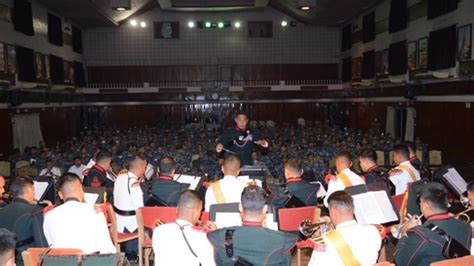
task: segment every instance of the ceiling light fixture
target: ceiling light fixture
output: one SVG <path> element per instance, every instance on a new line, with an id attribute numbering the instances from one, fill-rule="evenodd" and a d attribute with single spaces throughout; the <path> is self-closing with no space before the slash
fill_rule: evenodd
<path id="1" fill-rule="evenodd" d="M 115 9 L 118 11 L 124 11 L 127 9 L 123 7 L 119 7 Z"/>
<path id="2" fill-rule="evenodd" d="M 301 6 L 300 9 L 304 11 L 307 11 L 311 9 L 311 7 L 309 6 Z"/>
<path id="3" fill-rule="evenodd" d="M 238 21 L 234 23 L 234 27 L 236 28 L 240 28 L 241 27 L 241 23 Z"/>
<path id="4" fill-rule="evenodd" d="M 147 22 L 142 21 L 141 23 L 140 21 L 140 26 L 141 28 L 145 28 L 147 26 L 146 23 Z"/>
<path id="5" fill-rule="evenodd" d="M 211 26 L 211 22 L 205 22 L 205 26 L 206 28 L 210 28 Z"/>
<path id="6" fill-rule="evenodd" d="M 288 24 L 288 22 L 284 20 L 281 22 L 281 26 L 284 27 L 286 27 Z"/>
<path id="7" fill-rule="evenodd" d="M 189 21 L 188 23 L 188 27 L 190 28 L 194 28 L 195 27 L 195 23 L 193 21 Z"/>
<path id="8" fill-rule="evenodd" d="M 218 28 L 223 28 L 224 27 L 224 23 L 222 22 L 218 22 Z"/>
<path id="9" fill-rule="evenodd" d="M 133 20 L 130 21 L 131 26 L 136 27 L 138 25 L 137 21 L 133 19 Z"/>

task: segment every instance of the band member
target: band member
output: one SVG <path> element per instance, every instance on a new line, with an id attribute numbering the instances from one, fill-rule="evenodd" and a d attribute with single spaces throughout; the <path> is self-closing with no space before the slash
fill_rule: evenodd
<path id="1" fill-rule="evenodd" d="M 111 170 L 111 165 L 112 157 L 110 153 L 106 151 L 100 151 L 96 157 L 94 167 L 93 165 L 91 169 L 87 171 L 87 175 L 84 176 L 84 187 L 102 187 L 113 188 L 114 181 L 107 177 L 107 172 Z"/>
<path id="2" fill-rule="evenodd" d="M 159 174 L 158 179 L 153 182 L 151 191 L 153 196 L 160 200 L 164 205 L 169 206 L 177 206 L 181 194 L 187 190 L 189 186 L 189 184 L 179 182 L 174 180 L 177 164 L 172 157 L 164 157 L 160 162 L 158 167 L 160 171 Z"/>
<path id="3" fill-rule="evenodd" d="M 474 227 L 474 181 L 470 181 L 467 185 L 467 189 L 466 193 L 467 193 L 466 197 L 467 205 L 467 209 L 458 214 L 456 217 L 469 223 Z"/>
<path id="4" fill-rule="evenodd" d="M 311 184 L 308 182 L 303 180 L 302 176 L 303 174 L 303 169 L 301 160 L 296 158 L 291 158 L 285 163 L 284 170 L 285 175 L 287 182 L 287 188 L 290 195 L 296 197 L 301 201 L 307 206 L 316 206 L 318 203 L 317 197 L 316 195 L 320 187 L 320 184 Z"/>
<path id="5" fill-rule="evenodd" d="M 440 183 L 428 183 L 423 188 L 420 195 L 420 207 L 423 215 L 428 220 L 421 225 L 420 219 L 411 219 L 404 224 L 403 236 L 397 246 L 395 254 L 395 261 L 397 265 L 425 265 L 427 266 L 434 262 L 449 259 L 443 251 L 448 238 L 452 238 L 450 248 L 455 248 L 447 251 L 456 253 L 461 256 L 465 253 L 470 253 L 472 229 L 466 222 L 454 218 L 448 214 L 448 193 L 446 188 Z"/>
<path id="6" fill-rule="evenodd" d="M 383 168 L 377 164 L 377 155 L 375 151 L 370 149 L 366 149 L 361 151 L 359 158 L 360 167 L 365 174 L 364 175 L 367 185 L 375 183 L 381 183 L 385 184 L 387 189 L 391 195 L 395 195 L 395 187 L 390 180 L 387 169 Z"/>
<path id="7" fill-rule="evenodd" d="M 0 259 L 1 265 L 6 266 L 14 266 L 15 264 L 15 235 L 11 232 L 3 228 L 0 228 Z"/>
<path id="8" fill-rule="evenodd" d="M 394 146 L 393 150 L 394 156 L 393 160 L 397 167 L 390 171 L 390 179 L 394 185 L 396 189 L 396 195 L 403 194 L 407 189 L 409 183 L 414 182 L 420 180 L 420 175 L 418 171 L 412 166 L 409 160 L 409 150 L 407 146 L 399 144 Z"/>
<path id="9" fill-rule="evenodd" d="M 234 119 L 235 127 L 229 129 L 223 133 L 220 137 L 216 146 L 216 150 L 219 154 L 223 151 L 236 155 L 240 160 L 242 165 L 252 165 L 252 152 L 257 145 L 268 148 L 269 144 L 261 135 L 258 131 L 248 127 L 248 116 L 244 113 L 240 112 L 236 114 Z"/>

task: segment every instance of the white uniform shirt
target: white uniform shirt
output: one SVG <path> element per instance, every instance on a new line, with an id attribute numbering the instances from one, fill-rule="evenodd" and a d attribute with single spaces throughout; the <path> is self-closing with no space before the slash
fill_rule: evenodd
<path id="1" fill-rule="evenodd" d="M 61 175 L 61 171 L 58 167 L 55 167 L 53 166 L 50 172 L 47 168 L 42 169 L 39 175 L 40 176 L 56 177 L 60 177 Z"/>
<path id="2" fill-rule="evenodd" d="M 328 204 L 327 201 L 330 195 L 335 192 L 338 191 L 344 190 L 346 188 L 344 184 L 340 178 L 337 178 L 337 180 L 330 180 L 328 186 L 328 188 L 326 196 L 324 200 L 324 204 L 327 208 Z M 352 186 L 361 185 L 361 184 L 365 184 L 365 181 L 358 175 L 350 170 L 350 169 L 347 168 L 342 171 L 348 178 L 352 184 Z"/>
<path id="3" fill-rule="evenodd" d="M 76 165 L 72 165 L 68 170 L 67 172 L 76 174 L 77 175 L 83 180 L 84 175 L 83 174 L 84 170 L 86 169 L 86 165 L 82 164 L 78 167 Z"/>
<path id="4" fill-rule="evenodd" d="M 241 198 L 241 194 L 243 189 L 248 185 L 238 180 L 235 176 L 224 176 L 224 178 L 218 181 L 220 184 L 221 189 L 226 203 L 233 203 L 240 202 Z M 205 210 L 208 211 L 210 210 L 210 205 L 214 204 L 218 204 L 212 186 L 211 186 L 206 190 L 205 201 Z"/>
<path id="5" fill-rule="evenodd" d="M 380 247 L 381 249 L 381 237 L 377 229 L 371 225 L 358 225 L 354 219 L 340 224 L 335 228 L 341 235 L 349 246 L 354 256 L 361 265 L 372 265 L 376 263 L 378 258 Z M 310 266 L 329 265 L 333 266 L 344 265 L 334 246 L 323 236 L 325 244 L 322 248 L 315 248 L 312 253 L 311 259 L 308 265 Z"/>
<path id="6" fill-rule="evenodd" d="M 144 206 L 143 200 L 143 191 L 139 185 L 132 185 L 138 181 L 138 177 L 130 171 L 129 172 L 122 174 L 118 176 L 114 184 L 114 189 L 113 193 L 114 197 L 114 206 L 119 209 L 123 211 L 134 211 Z M 134 232 L 137 228 L 137 224 L 136 215 L 128 216 L 123 216 L 116 213 L 118 232 L 124 233 L 126 227 L 129 232 Z"/>
<path id="7" fill-rule="evenodd" d="M 200 263 L 204 266 L 209 265 L 215 265 L 214 258 L 214 251 L 211 244 L 207 238 L 207 234 L 203 231 L 198 230 L 193 228 L 191 223 L 179 219 L 174 223 L 170 223 L 159 226 L 154 230 L 153 235 L 152 244 L 155 255 L 155 266 L 166 265 L 194 265 L 198 266 Z M 192 249 L 198 258 L 193 255 L 187 245 L 180 229 L 179 226 L 184 226 L 183 229 L 185 235 Z"/>
<path id="8" fill-rule="evenodd" d="M 407 190 L 408 186 L 409 183 L 413 182 L 413 180 L 408 171 L 404 169 L 400 168 L 395 168 L 403 171 L 394 175 L 390 177 L 391 182 L 395 185 L 396 191 L 396 195 L 402 194 Z M 420 180 L 420 175 L 418 171 L 413 167 L 409 161 L 405 161 L 405 162 L 400 163 L 400 166 L 407 167 L 412 169 L 412 171 L 416 177 L 416 180 Z"/>
<path id="9" fill-rule="evenodd" d="M 48 243 L 51 248 L 69 248 L 82 250 L 84 253 L 89 254 L 99 251 L 101 254 L 116 253 L 116 249 L 111 240 L 104 213 L 98 212 L 91 206 L 85 203 L 81 203 L 76 201 L 68 201 L 45 214 L 43 227 L 45 236 Z"/>

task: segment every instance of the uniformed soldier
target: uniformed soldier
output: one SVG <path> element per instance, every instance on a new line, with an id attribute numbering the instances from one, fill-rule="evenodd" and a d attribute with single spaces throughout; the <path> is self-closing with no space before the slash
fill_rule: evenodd
<path id="1" fill-rule="evenodd" d="M 263 224 L 265 220 L 267 209 L 265 192 L 262 188 L 255 186 L 248 186 L 243 191 L 241 195 L 241 203 L 239 207 L 241 214 L 243 226 L 229 227 L 221 229 L 208 233 L 208 238 L 211 242 L 215 250 L 215 260 L 217 265 L 235 265 L 240 261 L 250 263 L 250 265 L 290 265 L 292 260 L 291 251 L 298 239 L 298 235 L 273 230 L 265 228 Z M 243 266 L 249 264 L 239 264 Z"/>
<path id="2" fill-rule="evenodd" d="M 96 211 L 93 207 L 84 202 L 84 194 L 82 184 L 80 178 L 76 175 L 71 173 L 67 173 L 62 176 L 58 182 L 59 196 L 64 203 L 45 214 L 43 227 L 45 236 L 50 247 L 55 248 L 67 248 L 80 249 L 86 254 L 90 254 L 98 252 L 102 254 L 116 253 L 115 247 L 112 243 L 104 214 Z"/>
<path id="3" fill-rule="evenodd" d="M 443 248 L 448 241 L 445 237 L 449 237 L 457 242 L 457 244 L 451 243 L 451 252 L 462 256 L 470 253 L 472 230 L 470 226 L 464 221 L 455 218 L 448 214 L 448 194 L 447 190 L 442 184 L 436 183 L 428 183 L 423 188 L 420 195 L 420 206 L 424 217 L 428 220 L 420 226 L 419 219 L 412 219 L 408 221 L 404 227 L 403 236 L 397 246 L 395 254 L 395 261 L 397 265 L 404 265 L 409 266 L 413 265 L 422 266 L 427 266 L 434 262 L 451 258 L 443 255 Z"/>
<path id="4" fill-rule="evenodd" d="M 344 265 L 372 265 L 376 263 L 381 245 L 381 235 L 374 225 L 359 225 L 354 219 L 354 203 L 352 198 L 346 191 L 336 191 L 329 196 L 328 201 L 328 205 L 330 220 L 335 227 L 335 230 L 328 232 L 322 236 L 323 243 L 315 243 L 314 248 L 309 265 L 329 265 L 333 266 Z"/>
<path id="5" fill-rule="evenodd" d="M 16 234 L 16 265 L 23 265 L 21 253 L 31 247 L 46 247 L 47 243 L 44 236 L 42 228 L 43 220 L 43 209 L 35 203 L 35 189 L 33 180 L 26 177 L 18 177 L 10 186 L 10 190 L 14 197 L 13 201 L 0 210 L 0 228 L 6 228 Z"/>
<path id="6" fill-rule="evenodd" d="M 367 185 L 377 183 L 381 183 L 385 184 L 387 191 L 389 191 L 391 195 L 395 195 L 395 187 L 390 180 L 387 169 L 383 168 L 377 164 L 377 155 L 375 151 L 370 149 L 365 149 L 361 151 L 359 158 L 360 166 L 364 174 L 365 180 Z"/>
<path id="7" fill-rule="evenodd" d="M 339 153 L 336 157 L 336 169 L 338 174 L 334 176 L 334 175 L 327 175 L 328 183 L 328 187 L 327 194 L 324 200 L 324 203 L 327 207 L 327 199 L 332 193 L 336 191 L 343 190 L 346 188 L 366 183 L 361 177 L 350 170 L 352 163 L 351 158 L 349 153 L 344 151 Z"/>
<path id="8" fill-rule="evenodd" d="M 107 173 L 111 168 L 111 163 L 112 159 L 111 154 L 107 151 L 100 151 L 97 155 L 95 160 L 95 164 L 90 169 L 84 177 L 84 187 L 102 187 L 113 188 L 113 180 L 107 177 Z"/>
<path id="9" fill-rule="evenodd" d="M 240 172 L 240 160 L 235 156 L 230 156 L 226 158 L 222 166 L 222 171 L 224 174 L 224 178 L 211 184 L 211 186 L 207 189 L 205 197 L 205 210 L 208 211 L 210 210 L 210 206 L 214 204 L 233 203 L 240 202 L 241 195 L 242 191 L 247 185 L 247 184 L 238 180 L 237 178 Z"/>
<path id="10" fill-rule="evenodd" d="M 178 216 L 176 222 L 158 226 L 153 233 L 153 248 L 155 255 L 155 266 L 162 265 L 215 265 L 213 254 L 213 249 L 206 235 L 209 230 L 215 229 L 215 225 L 210 222 L 204 226 L 197 226 L 203 207 L 203 202 L 198 192 L 189 190 L 181 194 L 178 205 Z"/>
<path id="11" fill-rule="evenodd" d="M 216 149 L 217 153 L 221 153 L 225 149 L 229 150 L 237 156 L 238 156 L 243 166 L 244 165 L 252 165 L 252 159 L 251 154 L 257 144 L 258 145 L 268 149 L 269 144 L 261 135 L 258 131 L 247 127 L 248 123 L 248 116 L 244 113 L 240 112 L 236 114 L 234 119 L 235 127 L 229 129 L 222 134 L 219 139 L 215 149 Z"/>
<path id="12" fill-rule="evenodd" d="M 155 204 L 161 205 L 172 206 L 177 206 L 181 194 L 187 190 L 189 186 L 189 184 L 179 182 L 174 180 L 177 164 L 172 157 L 166 156 L 160 161 L 159 166 L 160 173 L 157 179 L 153 181 L 152 185 L 151 194 L 159 201 Z"/>
<path id="13" fill-rule="evenodd" d="M 6 229 L 2 228 L 0 228 L 0 259 L 1 265 L 6 266 L 14 266 L 15 264 L 15 235 L 11 232 Z"/>
<path id="14" fill-rule="evenodd" d="M 407 189 L 409 183 L 414 182 L 420 180 L 420 175 L 418 171 L 412 166 L 409 160 L 409 151 L 408 147 L 404 145 L 398 144 L 393 147 L 394 156 L 393 160 L 397 166 L 389 172 L 391 182 L 394 184 L 396 191 L 395 195 L 403 194 Z"/>
<path id="15" fill-rule="evenodd" d="M 290 158 L 285 164 L 284 169 L 285 175 L 287 182 L 287 188 L 290 195 L 296 197 L 301 201 L 307 206 L 317 206 L 318 202 L 316 194 L 320 188 L 320 184 L 312 184 L 302 179 L 303 172 L 301 160 L 296 158 Z"/>

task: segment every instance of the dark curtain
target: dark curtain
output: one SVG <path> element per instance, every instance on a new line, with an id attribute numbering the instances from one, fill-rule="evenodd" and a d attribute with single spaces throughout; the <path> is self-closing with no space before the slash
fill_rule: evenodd
<path id="1" fill-rule="evenodd" d="M 391 44 L 389 48 L 389 74 L 392 75 L 399 75 L 406 74 L 407 70 L 407 66 L 408 62 L 407 57 L 407 48 L 406 41 L 402 41 L 400 42 Z"/>
<path id="2" fill-rule="evenodd" d="M 342 60 L 342 81 L 345 82 L 351 81 L 352 77 L 352 59 L 351 57 L 347 57 Z"/>
<path id="3" fill-rule="evenodd" d="M 74 62 L 74 84 L 78 87 L 83 87 L 86 85 L 85 78 L 85 73 L 84 68 L 82 63 L 78 62 Z"/>
<path id="4" fill-rule="evenodd" d="M 435 31 L 430 32 L 429 36 L 428 51 L 428 70 L 436 70 L 450 68 L 455 66 L 456 62 L 456 50 L 457 42 L 456 29 L 456 25 L 455 25 Z"/>
<path id="5" fill-rule="evenodd" d="M 51 82 L 54 84 L 64 84 L 64 67 L 63 60 L 61 57 L 53 56 L 55 55 L 50 55 L 50 64 Z"/>
<path id="6" fill-rule="evenodd" d="M 375 12 L 373 12 L 363 17 L 363 43 L 366 43 L 374 40 L 375 38 L 376 33 L 375 32 Z"/>
<path id="7" fill-rule="evenodd" d="M 458 1 L 460 0 L 428 0 L 428 19 L 432 19 L 451 12 L 457 9 Z M 469 0 L 467 1 L 471 1 L 473 0 Z"/>
<path id="8" fill-rule="evenodd" d="M 345 51 L 352 48 L 352 24 L 350 24 L 342 28 L 342 36 L 341 41 L 342 39 L 341 46 L 341 51 Z"/>
<path id="9" fill-rule="evenodd" d="M 362 79 L 370 79 L 374 78 L 375 74 L 375 51 L 373 50 L 362 54 L 364 55 L 363 56 L 362 73 L 361 75 Z"/>
<path id="10" fill-rule="evenodd" d="M 52 44 L 59 46 L 63 46 L 63 36 L 62 23 L 61 18 L 60 18 L 48 13 L 48 41 Z"/>
<path id="11" fill-rule="evenodd" d="M 16 57 L 18 68 L 18 80 L 20 81 L 31 82 L 35 82 L 36 80 L 35 72 L 34 55 L 34 51 L 31 49 L 26 48 L 21 46 L 17 46 L 16 53 Z"/>
<path id="12" fill-rule="evenodd" d="M 72 26 L 72 47 L 74 52 L 81 54 L 83 53 L 82 40 L 82 32 L 79 28 Z"/>
<path id="13" fill-rule="evenodd" d="M 14 3 L 13 14 L 12 14 L 14 30 L 25 34 L 29 36 L 34 36 L 33 20 L 32 13 L 32 8 L 31 3 L 25 0 L 15 0 Z"/>
<path id="14" fill-rule="evenodd" d="M 407 27 L 408 19 L 408 15 L 407 0 L 392 0 L 391 2 L 389 20 L 389 33 L 394 33 L 404 29 Z"/>

